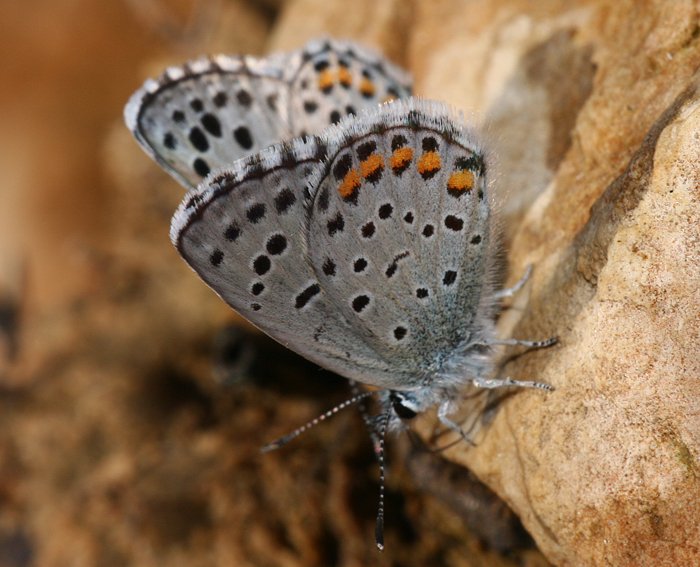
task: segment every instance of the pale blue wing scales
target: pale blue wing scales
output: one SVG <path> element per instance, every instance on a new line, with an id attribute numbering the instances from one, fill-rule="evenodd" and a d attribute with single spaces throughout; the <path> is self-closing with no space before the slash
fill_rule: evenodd
<path id="1" fill-rule="evenodd" d="M 188 189 L 195 187 L 210 172 L 232 164 L 235 160 L 258 151 L 274 143 L 290 137 L 288 122 L 289 90 L 282 76 L 286 63 L 286 55 L 266 58 L 216 56 L 192 61 L 182 66 L 168 68 L 159 79 L 147 81 L 131 98 L 125 109 L 125 118 L 127 125 L 143 149 L 172 176 Z"/>
<path id="2" fill-rule="evenodd" d="M 222 299 L 247 319 L 284 345 L 325 367 L 351 378 L 355 377 L 354 366 L 359 361 L 363 368 L 376 366 L 373 351 L 353 335 L 352 329 L 322 288 L 307 257 L 305 237 L 305 194 L 309 178 L 320 164 L 325 149 L 314 137 L 271 147 L 257 155 L 238 161 L 230 168 L 210 177 L 199 189 L 188 194 L 173 218 L 171 226 L 171 239 L 185 260 Z"/>
<path id="3" fill-rule="evenodd" d="M 442 104 L 411 99 L 379 108 L 357 121 L 344 121 L 327 135 L 328 157 L 314 178 L 309 225 L 309 249 L 312 263 L 327 296 L 350 324 L 353 334 L 370 346 L 378 360 L 391 365 L 392 372 L 373 381 L 398 390 L 419 387 L 427 376 L 433 375 L 480 330 L 473 320 L 484 301 L 488 301 L 492 290 L 490 280 L 491 232 L 484 157 L 471 131 L 464 127 L 461 119 Z M 323 268 L 331 263 L 336 267 L 332 274 Z"/>

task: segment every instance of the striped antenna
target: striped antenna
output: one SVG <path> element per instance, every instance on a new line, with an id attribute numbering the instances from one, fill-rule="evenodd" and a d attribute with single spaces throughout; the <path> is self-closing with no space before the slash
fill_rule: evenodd
<path id="1" fill-rule="evenodd" d="M 363 392 L 341 403 L 286 435 L 283 436 L 261 448 L 261 453 L 266 453 L 280 448 L 288 443 L 309 429 L 324 421 L 344 409 L 352 405 L 362 401 L 376 393 L 374 392 Z"/>

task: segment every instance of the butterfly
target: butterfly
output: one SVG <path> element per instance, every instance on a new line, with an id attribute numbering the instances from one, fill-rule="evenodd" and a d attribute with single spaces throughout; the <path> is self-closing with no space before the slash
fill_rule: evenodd
<path id="1" fill-rule="evenodd" d="M 208 145 L 186 144 L 194 128 L 200 129 L 218 92 L 205 72 L 200 80 L 186 79 L 181 90 L 176 86 L 162 89 L 162 100 L 137 93 L 136 100 L 146 101 L 143 111 L 127 106 L 127 122 L 141 144 L 150 143 L 148 153 L 185 185 L 200 183 L 188 192 L 172 219 L 170 238 L 186 262 L 230 306 L 277 341 L 323 367 L 377 390 L 359 393 L 310 424 L 336 413 L 340 408 L 375 396 L 382 410 L 370 423 L 383 480 L 384 432 L 403 428 L 406 421 L 435 406 L 441 423 L 465 436 L 451 417 L 463 386 L 470 384 L 479 388 L 519 387 L 552 389 L 546 384 L 495 377 L 494 348 L 499 345 L 550 346 L 556 339 L 537 341 L 498 338 L 494 326 L 502 299 L 518 291 L 526 279 L 506 290 L 497 276 L 501 253 L 488 181 L 489 163 L 477 133 L 466 125 L 462 116 L 443 103 L 410 97 L 381 104 L 373 103 L 326 126 L 309 123 L 303 95 L 283 85 L 277 99 L 287 101 L 275 120 L 284 122 L 283 141 L 240 158 L 234 135 L 245 115 L 238 106 L 229 114 L 217 114 L 218 132 L 233 132 L 233 136 Z M 340 109 L 336 97 L 357 102 L 366 74 L 358 68 L 346 88 L 341 85 L 342 69 L 356 69 L 336 63 L 361 50 L 346 45 L 342 56 L 329 49 L 314 57 L 301 56 L 297 76 L 314 75 L 319 107 Z M 409 94 L 394 78 L 400 75 L 385 62 L 374 68 L 375 91 Z M 174 112 L 185 113 L 189 129 L 181 128 L 175 149 L 168 148 L 164 140 L 175 128 Z M 268 122 L 247 122 L 256 140 L 270 140 L 273 134 Z M 376 537 L 378 548 L 383 548 L 384 486 L 381 482 Z M 259 85 L 253 107 L 261 121 L 269 92 Z M 248 81 L 226 76 L 229 100 Z M 321 78 L 327 69 L 336 69 L 334 88 L 324 92 Z M 308 428 L 308 424 L 266 447 L 270 450 L 281 446 Z M 212 173 L 197 170 L 196 162 L 205 159 Z M 313 128 L 319 133 L 293 137 L 294 132 Z M 193 100 L 202 103 L 203 109 L 193 110 Z"/>

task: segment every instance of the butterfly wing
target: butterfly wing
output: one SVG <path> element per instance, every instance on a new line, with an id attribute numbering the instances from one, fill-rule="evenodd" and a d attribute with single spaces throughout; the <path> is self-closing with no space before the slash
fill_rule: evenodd
<path id="1" fill-rule="evenodd" d="M 296 135 L 319 133 L 327 124 L 383 101 L 410 95 L 410 80 L 406 74 L 377 55 L 355 44 L 328 40 L 311 42 L 301 50 L 287 54 L 278 54 L 264 58 L 219 56 L 195 60 L 178 67 L 170 67 L 157 79 L 147 81 L 131 98 L 125 109 L 125 122 L 145 152 L 187 189 L 195 188 L 209 172 L 228 166 L 238 159 Z"/>
<path id="2" fill-rule="evenodd" d="M 433 102 L 410 99 L 385 105 L 355 120 L 346 120 L 326 134 L 327 158 L 314 176 L 309 217 L 308 238 L 311 263 L 326 297 L 350 324 L 350 334 L 369 346 L 380 364 L 392 368 L 386 375 L 358 363 L 353 372 L 355 379 L 394 389 L 410 389 L 420 386 L 425 379 L 441 372 L 464 343 L 478 339 L 480 321 L 491 294 L 490 280 L 493 237 L 491 233 L 484 156 L 473 135 L 446 106 Z"/>
<path id="3" fill-rule="evenodd" d="M 313 40 L 291 57 L 286 78 L 290 85 L 290 126 L 295 136 L 310 133 L 318 133 L 327 126 L 338 122 L 347 115 L 353 115 L 387 101 L 411 96 L 411 80 L 408 74 L 376 53 L 355 43 L 330 40 Z"/>
<path id="4" fill-rule="evenodd" d="M 224 301 L 262 330 L 283 344 L 325 367 L 350 377 L 358 360 L 365 367 L 375 366 L 373 351 L 353 335 L 342 314 L 325 294 L 309 261 L 305 238 L 306 214 L 304 201 L 308 180 L 321 162 L 326 147 L 315 137 L 271 147 L 256 155 L 238 161 L 233 166 L 210 177 L 196 190 L 189 193 L 174 216 L 171 225 L 171 239 L 185 260 Z"/>
<path id="5" fill-rule="evenodd" d="M 216 56 L 192 61 L 182 66 L 168 68 L 159 79 L 147 81 L 131 98 L 125 109 L 125 121 L 142 148 L 164 169 L 188 189 L 195 187 L 209 172 L 232 164 L 235 160 L 290 137 L 288 123 L 289 89 L 282 76 L 289 57 L 281 55 L 265 58 Z"/>

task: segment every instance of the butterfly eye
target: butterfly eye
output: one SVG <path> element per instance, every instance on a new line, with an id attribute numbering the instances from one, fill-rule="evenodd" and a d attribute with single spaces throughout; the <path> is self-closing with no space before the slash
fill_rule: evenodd
<path id="1" fill-rule="evenodd" d="M 397 416 L 403 419 L 409 420 L 414 418 L 417 416 L 417 412 L 406 404 L 405 405 L 406 400 L 401 396 L 393 392 L 390 396 L 390 401 L 391 399 L 393 409 Z"/>

